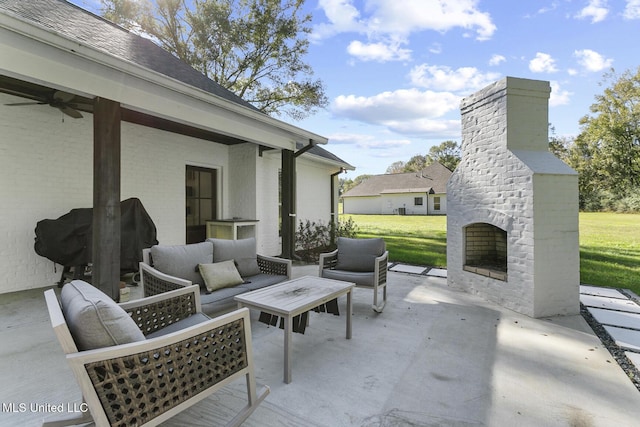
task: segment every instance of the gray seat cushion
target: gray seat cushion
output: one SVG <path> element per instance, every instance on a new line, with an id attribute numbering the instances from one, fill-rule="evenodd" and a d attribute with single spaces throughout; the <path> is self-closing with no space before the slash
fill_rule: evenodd
<path id="1" fill-rule="evenodd" d="M 269 286 L 285 281 L 287 277 L 283 275 L 279 275 L 263 274 L 262 273 L 257 275 L 246 278 L 244 283 L 237 286 L 245 291 L 250 291 L 263 288 Z"/>
<path id="2" fill-rule="evenodd" d="M 247 282 L 233 287 L 220 289 L 208 294 L 201 294 L 201 306 L 204 313 L 214 315 L 219 312 L 237 306 L 233 297 L 240 294 L 282 282 L 287 279 L 287 276 L 263 274 L 259 274 L 246 278 Z"/>
<path id="3" fill-rule="evenodd" d="M 145 340 L 144 336 L 132 318 L 117 304 L 108 296 L 91 284 L 78 280 L 74 280 L 64 286 L 61 292 L 62 309 L 70 331 L 79 350 L 86 350 L 106 347 Z"/>
<path id="4" fill-rule="evenodd" d="M 151 247 L 151 254 L 154 268 L 166 274 L 191 281 L 194 284 L 198 284 L 204 287 L 204 281 L 198 270 L 198 264 L 208 264 L 213 262 L 213 243 L 206 241 L 200 243 L 184 245 L 158 245 Z"/>
<path id="5" fill-rule="evenodd" d="M 337 270 L 324 269 L 322 272 L 322 277 L 330 279 L 340 280 L 354 283 L 358 286 L 362 286 L 373 287 L 374 279 L 374 272 L 357 272 L 341 270 Z"/>
<path id="6" fill-rule="evenodd" d="M 228 288 L 223 288 L 207 294 L 201 294 L 201 303 L 202 311 L 207 314 L 215 314 L 215 313 L 233 306 L 236 304 L 232 297 L 241 293 L 246 292 L 246 290 L 239 287 L 240 285 Z"/>
<path id="7" fill-rule="evenodd" d="M 385 251 L 385 244 L 384 240 L 380 238 L 368 239 L 356 239 L 340 237 L 337 240 L 338 257 L 335 269 L 358 272 L 370 272 L 374 271 L 375 265 L 375 258 L 381 256 Z"/>
<path id="8" fill-rule="evenodd" d="M 216 239 L 214 238 L 206 239 L 213 244 L 213 262 L 220 262 L 230 260 L 234 260 L 237 266 L 239 272 L 242 277 L 248 277 L 261 273 L 257 262 L 256 239 L 253 237 L 249 238 L 236 240 Z"/>
<path id="9" fill-rule="evenodd" d="M 188 317 L 175 322 L 168 326 L 157 331 L 151 333 L 147 335 L 147 339 L 149 339 L 165 335 L 182 330 L 188 327 L 196 325 L 206 321 L 210 320 L 210 317 L 202 313 L 197 313 Z"/>

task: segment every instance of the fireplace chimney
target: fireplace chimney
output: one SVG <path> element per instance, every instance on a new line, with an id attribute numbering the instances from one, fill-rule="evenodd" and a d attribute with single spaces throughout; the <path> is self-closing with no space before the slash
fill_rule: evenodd
<path id="1" fill-rule="evenodd" d="M 578 314 L 579 310 L 578 175 L 548 150 L 548 102 L 550 87 L 548 82 L 507 77 L 462 100 L 461 105 L 462 127 L 462 159 L 449 181 L 447 188 L 447 265 L 449 285 L 481 296 L 486 299 L 518 312 L 534 317 Z"/>

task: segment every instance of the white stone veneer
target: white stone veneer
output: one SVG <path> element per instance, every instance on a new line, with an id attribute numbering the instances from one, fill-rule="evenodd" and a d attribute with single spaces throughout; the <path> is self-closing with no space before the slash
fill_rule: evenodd
<path id="1" fill-rule="evenodd" d="M 488 300 L 533 317 L 579 314 L 578 178 L 577 173 L 548 151 L 548 100 L 550 89 L 548 82 L 507 77 L 466 98 L 461 103 L 462 129 L 462 159 L 447 185 L 448 212 L 447 223 L 447 264 L 449 285 L 479 295 Z M 497 280 L 463 270 L 464 256 L 464 227 L 474 223 L 488 223 L 507 231 L 507 281 Z"/>

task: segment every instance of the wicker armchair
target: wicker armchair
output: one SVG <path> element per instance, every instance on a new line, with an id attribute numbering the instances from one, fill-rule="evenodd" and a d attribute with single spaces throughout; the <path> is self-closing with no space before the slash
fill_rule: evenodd
<path id="1" fill-rule="evenodd" d="M 225 385 L 244 376 L 247 384 L 248 403 L 227 425 L 239 425 L 253 412 L 270 391 L 266 386 L 258 394 L 256 390 L 248 309 L 243 309 L 212 319 L 201 313 L 198 286 L 190 286 L 181 289 L 119 305 L 133 320 L 144 336 L 141 340 L 118 345 L 87 350 L 77 350 L 81 343 L 76 332 L 78 325 L 65 318 L 65 314 L 71 319 L 68 311 L 64 311 L 53 289 L 44 292 L 52 325 L 82 392 L 84 403 L 78 407 L 88 409 L 75 418 L 48 420 L 42 425 L 49 427 L 94 422 L 98 426 L 157 425 L 209 396 Z M 193 325 L 181 329 L 181 323 Z"/>
<path id="2" fill-rule="evenodd" d="M 381 314 L 387 301 L 387 272 L 388 254 L 385 243 L 382 239 L 354 239 L 339 237 L 337 241 L 338 248 L 332 252 L 320 254 L 319 261 L 319 273 L 320 277 L 346 281 L 355 283 L 356 287 L 372 289 L 374 293 L 372 309 Z M 379 304 L 378 299 L 379 289 L 383 294 L 383 300 Z"/>

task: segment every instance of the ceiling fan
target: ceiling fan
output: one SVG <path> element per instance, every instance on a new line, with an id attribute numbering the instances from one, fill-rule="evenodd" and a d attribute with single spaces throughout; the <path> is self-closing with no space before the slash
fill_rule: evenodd
<path id="1" fill-rule="evenodd" d="M 34 98 L 36 101 L 29 102 L 9 103 L 3 105 L 10 106 L 39 105 L 48 105 L 58 109 L 63 113 L 72 118 L 83 118 L 82 114 L 77 110 L 77 106 L 70 102 L 75 98 L 74 94 L 61 91 L 56 91 L 43 98 L 38 99 Z"/>

